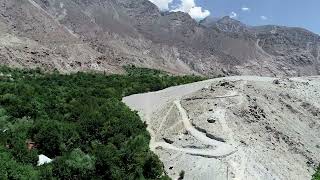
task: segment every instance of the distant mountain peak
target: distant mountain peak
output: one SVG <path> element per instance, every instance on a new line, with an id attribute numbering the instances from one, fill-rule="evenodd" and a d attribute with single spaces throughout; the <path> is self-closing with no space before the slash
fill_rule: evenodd
<path id="1" fill-rule="evenodd" d="M 243 24 L 241 22 L 235 19 L 230 17 L 231 16 L 226 16 L 222 17 L 222 18 L 218 20 L 218 22 L 223 23 L 239 23 Z"/>
<path id="2" fill-rule="evenodd" d="M 203 25 L 204 26 L 209 28 L 213 26 L 218 20 L 219 20 L 221 19 L 213 16 L 209 16 L 199 22 L 199 24 Z"/>

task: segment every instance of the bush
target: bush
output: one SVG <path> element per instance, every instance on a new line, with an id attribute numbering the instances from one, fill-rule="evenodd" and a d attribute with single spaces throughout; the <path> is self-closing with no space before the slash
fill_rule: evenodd
<path id="1" fill-rule="evenodd" d="M 53 176 L 62 179 L 88 179 L 92 178 L 95 174 L 95 157 L 92 156 L 88 154 L 86 154 L 79 149 L 74 149 L 71 153 L 61 157 L 57 158 L 53 163 Z"/>

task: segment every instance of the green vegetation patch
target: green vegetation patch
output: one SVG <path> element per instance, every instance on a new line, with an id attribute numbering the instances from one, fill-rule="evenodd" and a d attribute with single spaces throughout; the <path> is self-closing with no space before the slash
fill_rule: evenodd
<path id="1" fill-rule="evenodd" d="M 203 80 L 203 78 L 194 76 L 172 76 L 160 71 L 131 67 L 125 67 L 128 73 L 124 75 L 112 75 L 106 76 L 102 74 L 90 73 L 79 73 L 68 75 L 56 73 L 46 74 L 38 70 L 20 70 L 0 67 L 0 179 L 125 179 L 169 179 L 164 174 L 163 166 L 156 155 L 150 151 L 148 145 L 151 137 L 146 130 L 146 126 L 140 119 L 136 112 L 131 111 L 126 105 L 121 102 L 122 97 L 132 94 L 159 90 L 171 86 Z M 37 167 L 38 155 L 43 154 L 54 160 L 50 163 Z"/>
<path id="2" fill-rule="evenodd" d="M 320 180 L 320 166 L 319 166 L 316 173 L 313 175 L 313 179 L 311 180 Z"/>

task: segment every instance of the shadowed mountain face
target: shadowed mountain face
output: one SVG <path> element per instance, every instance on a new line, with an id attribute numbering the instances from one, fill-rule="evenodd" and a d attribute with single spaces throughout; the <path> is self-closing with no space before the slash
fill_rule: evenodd
<path id="1" fill-rule="evenodd" d="M 121 66 L 129 64 L 151 68 L 155 68 L 178 74 L 227 75 L 244 75 L 287 76 L 310 75 L 316 75 L 320 73 L 320 59 L 319 55 L 320 37 L 313 33 L 303 29 L 273 26 L 250 27 L 228 17 L 220 19 L 208 18 L 198 23 L 187 14 L 179 12 L 160 12 L 156 6 L 147 0 L 0 0 L 0 59 L 2 64 L 18 67 L 42 67 L 49 70 L 56 69 L 65 72 L 94 70 L 112 73 L 118 73 L 122 72 Z"/>

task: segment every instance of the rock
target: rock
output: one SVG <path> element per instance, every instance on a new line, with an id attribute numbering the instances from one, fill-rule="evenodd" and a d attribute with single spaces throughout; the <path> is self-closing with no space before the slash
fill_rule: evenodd
<path id="1" fill-rule="evenodd" d="M 280 80 L 278 79 L 277 79 L 273 81 L 273 84 L 278 84 L 276 85 L 280 84 Z"/>
<path id="2" fill-rule="evenodd" d="M 215 123 L 217 120 L 214 118 L 212 117 L 206 120 L 208 121 L 206 122 L 211 123 Z"/>
<path id="3" fill-rule="evenodd" d="M 173 144 L 175 142 L 167 138 L 163 138 L 164 141 L 169 144 Z"/>

